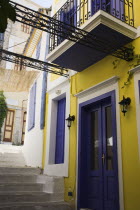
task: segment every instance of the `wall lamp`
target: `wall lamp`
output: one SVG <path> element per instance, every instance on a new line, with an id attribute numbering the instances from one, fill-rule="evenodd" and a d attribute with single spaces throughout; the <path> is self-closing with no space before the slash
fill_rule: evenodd
<path id="1" fill-rule="evenodd" d="M 126 99 L 123 95 L 123 99 L 118 103 L 121 105 L 121 110 L 125 117 L 125 114 L 127 111 L 129 104 L 130 106 L 131 100 L 128 96 Z"/>
<path id="2" fill-rule="evenodd" d="M 74 114 L 72 117 L 69 113 L 69 117 L 66 119 L 67 123 L 67 127 L 70 128 L 71 126 L 72 121 L 76 120 L 75 119 L 75 118 Z"/>

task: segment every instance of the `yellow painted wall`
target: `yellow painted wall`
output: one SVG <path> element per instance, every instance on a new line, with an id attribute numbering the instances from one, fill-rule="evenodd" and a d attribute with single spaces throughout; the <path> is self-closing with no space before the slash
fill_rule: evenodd
<path id="1" fill-rule="evenodd" d="M 51 83 L 52 82 L 60 77 L 60 76 L 55 74 L 51 74 L 50 79 Z"/>
<path id="2" fill-rule="evenodd" d="M 45 125 L 43 135 L 43 148 L 42 163 L 42 169 L 44 169 L 45 165 L 46 155 L 46 151 L 47 137 L 47 131 L 46 133 L 47 129 L 47 123 L 48 109 L 48 94 L 46 94 L 46 102 L 45 117 Z"/>
<path id="3" fill-rule="evenodd" d="M 132 77 L 130 84 L 122 88 L 127 80 L 128 76 L 128 70 L 130 70 L 130 65 L 137 62 L 136 61 L 128 62 L 120 60 L 116 69 L 114 69 L 113 62 L 117 58 L 109 56 L 99 62 L 83 71 L 71 77 L 71 96 L 70 94 L 71 102 L 71 109 L 70 114 L 76 116 L 76 119 L 73 124 L 70 130 L 70 144 L 69 167 L 69 177 L 65 179 L 65 200 L 74 203 L 75 198 L 76 194 L 76 187 L 77 155 L 77 144 L 76 146 L 77 138 L 77 129 L 76 124 L 78 119 L 77 112 L 77 99 L 74 95 L 101 82 L 106 80 L 114 76 L 120 76 L 119 85 L 119 99 L 122 100 L 123 96 L 130 97 L 132 101 L 129 110 L 125 117 L 120 111 L 121 136 L 122 146 L 122 156 L 123 176 L 124 200 L 125 210 L 140 210 L 140 163 L 138 151 L 138 141 L 136 119 L 136 105 L 134 91 L 134 80 Z M 134 0 L 135 24 L 137 28 L 140 24 L 140 11 L 139 13 L 140 5 L 140 1 Z M 140 54 L 140 38 L 139 38 L 132 43 L 135 48 L 135 54 Z M 72 191 L 75 195 L 72 197 L 68 197 L 68 191 Z"/>
<path id="4" fill-rule="evenodd" d="M 124 187 L 124 198 L 125 210 L 139 210 L 140 208 L 140 165 L 138 153 L 138 139 L 137 135 L 136 114 L 136 107 L 134 93 L 134 82 L 133 77 L 130 84 L 124 88 L 122 87 L 128 76 L 127 72 L 130 68 L 129 63 L 121 60 L 121 61 L 116 69 L 114 69 L 112 63 L 115 58 L 110 56 L 106 58 L 82 72 L 77 74 L 71 78 L 71 114 L 76 116 L 76 119 L 78 119 L 76 108 L 77 108 L 77 100 L 74 96 L 75 94 L 80 92 L 105 80 L 114 76 L 120 76 L 119 87 L 120 101 L 125 94 L 125 97 L 130 97 L 132 101 L 130 108 L 128 112 L 125 117 L 120 111 L 121 123 L 121 129 L 122 151 L 123 177 Z M 76 135 L 77 133 L 76 120 L 70 130 L 70 153 L 69 174 L 69 178 L 65 178 L 65 200 L 69 201 L 71 199 L 68 195 L 68 191 L 70 190 L 74 191 L 74 197 L 76 192 L 75 193 L 76 188 L 75 184 L 76 170 L 77 167 L 76 162 L 76 153 L 77 147 L 76 142 Z M 140 45 L 140 39 L 134 42 L 136 46 Z M 139 50 L 140 52 L 140 46 Z"/>

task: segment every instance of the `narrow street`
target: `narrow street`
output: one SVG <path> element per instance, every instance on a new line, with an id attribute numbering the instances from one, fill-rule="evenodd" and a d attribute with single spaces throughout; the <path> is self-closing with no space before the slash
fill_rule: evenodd
<path id="1" fill-rule="evenodd" d="M 0 0 L 0 210 L 140 210 L 140 0 L 7 0 Z"/>
<path id="2" fill-rule="evenodd" d="M 26 166 L 22 151 L 22 146 L 14 146 L 6 144 L 0 144 L 0 210 L 71 210 L 70 206 L 63 201 L 63 180 L 60 178 L 47 177 L 47 176 L 41 174 L 41 168 L 36 168 L 28 167 Z"/>

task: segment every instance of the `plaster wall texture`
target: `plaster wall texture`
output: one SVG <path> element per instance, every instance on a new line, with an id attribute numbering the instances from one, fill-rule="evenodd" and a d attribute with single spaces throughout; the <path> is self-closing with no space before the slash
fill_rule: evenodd
<path id="1" fill-rule="evenodd" d="M 4 92 L 4 94 L 7 100 L 7 104 L 13 106 L 17 106 L 22 108 L 24 106 L 25 108 L 27 104 L 25 103 L 27 102 L 23 101 L 28 99 L 28 92 Z"/>
<path id="2" fill-rule="evenodd" d="M 23 32 L 21 27 L 22 23 L 16 21 L 15 23 L 11 23 L 11 22 L 8 24 L 12 24 L 11 27 L 11 32 L 9 33 L 9 37 L 5 37 L 8 39 L 9 46 L 8 44 L 8 49 L 9 51 L 17 53 L 22 54 L 23 52 L 24 47 L 30 35 L 30 32 L 29 34 L 24 32 Z M 22 5 L 32 9 L 36 11 L 38 11 L 38 10 L 41 6 L 29 0 L 21 0 L 20 2 L 16 0 L 13 1 L 16 2 Z M 6 68 L 9 69 L 13 69 L 15 64 L 9 63 L 7 61 Z M 30 26 L 30 30 L 31 32 L 31 28 Z M 19 44 L 21 45 L 18 45 Z"/>
<path id="3" fill-rule="evenodd" d="M 16 143 L 21 142 L 22 130 L 23 110 L 20 108 L 25 107 L 26 110 L 27 105 L 26 101 L 22 101 L 25 100 L 27 100 L 28 96 L 28 93 L 24 92 L 5 92 L 4 94 L 7 100 L 8 106 L 10 108 L 14 110 L 15 110 L 14 128 L 13 133 L 13 141 Z M 23 53 L 24 45 L 25 47 L 26 42 L 30 35 L 26 33 L 21 31 L 21 23 L 17 22 L 13 23 L 12 21 L 9 21 L 9 23 L 5 33 L 4 42 L 4 49 L 9 50 L 9 51 L 21 54 Z M 36 4 L 30 0 L 20 0 L 20 2 L 16 0 L 13 0 L 13 1 L 30 8 L 37 11 L 41 6 L 37 4 Z M 9 69 L 14 69 L 15 64 L 8 62 L 2 61 L 1 66 L 3 68 Z M 2 130 L 4 131 L 4 125 Z M 21 44 L 19 45 L 16 44 Z M 15 103 L 14 101 L 15 99 Z M 20 115 L 19 113 L 20 111 Z"/>
<path id="4" fill-rule="evenodd" d="M 125 117 L 119 111 L 119 116 L 120 120 L 116 123 L 120 124 L 120 133 L 118 141 L 121 142 L 121 147 L 118 148 L 118 152 L 122 157 L 120 161 L 122 162 L 122 172 L 123 170 L 122 178 L 123 182 L 119 182 L 123 190 L 122 196 L 120 200 L 121 204 L 121 210 L 133 210 L 131 209 L 139 210 L 140 202 L 139 198 L 140 196 L 140 174 L 139 153 L 138 130 L 136 114 L 136 102 L 134 86 L 138 86 L 138 80 L 136 85 L 133 77 L 130 84 L 124 88 L 122 88 L 127 80 L 128 76 L 128 72 L 131 64 L 136 64 L 136 61 L 129 62 L 129 63 L 121 59 L 116 69 L 114 69 L 113 62 L 115 58 L 111 56 L 107 56 L 107 57 L 103 59 L 94 65 L 93 65 L 81 72 L 71 77 L 70 90 L 70 114 L 76 116 L 76 120 L 70 130 L 70 138 L 69 145 L 70 149 L 69 160 L 69 171 L 68 178 L 65 178 L 65 200 L 71 201 L 76 204 L 77 198 L 77 178 L 78 158 L 77 154 L 78 148 L 78 121 L 79 117 L 78 112 L 78 100 L 75 95 L 94 86 L 107 80 L 112 77 L 117 76 L 120 78 L 118 82 L 118 102 L 122 99 L 124 95 L 131 98 L 131 104 L 128 112 Z M 140 2 L 136 0 L 133 1 L 134 4 L 135 24 L 136 27 L 140 26 L 140 15 L 139 10 L 140 6 Z M 140 50 L 140 37 L 131 43 L 135 48 L 135 54 L 139 54 Z M 53 11 L 58 9 L 61 5 L 61 1 L 54 0 L 54 7 Z M 61 78 L 55 77 L 48 82 L 56 83 Z M 69 197 L 68 194 L 69 191 L 75 192 L 73 197 Z M 120 111 L 120 106 L 117 102 L 116 109 Z M 48 131 L 44 129 L 45 134 L 46 136 Z M 48 105 L 46 102 L 46 109 L 48 109 Z M 118 154 L 118 160 L 120 158 Z M 96 90 L 95 93 L 96 96 Z M 47 115 L 46 118 L 47 121 Z"/>
<path id="5" fill-rule="evenodd" d="M 40 73 L 36 81 L 37 82 L 36 99 L 35 121 L 35 126 L 32 130 L 28 131 L 28 116 L 29 105 L 30 101 L 28 101 L 27 119 L 26 130 L 25 139 L 25 143 L 23 149 L 24 154 L 27 164 L 27 165 L 37 167 L 42 167 L 43 146 L 43 130 L 40 129 L 40 123 L 41 105 L 42 86 L 43 72 L 40 72 Z M 41 44 L 40 55 L 39 59 L 44 61 L 45 56 L 46 44 L 46 33 L 42 33 Z M 36 49 L 35 49 L 33 54 L 32 57 L 35 58 L 36 58 Z M 29 94 L 28 99 L 30 98 L 30 95 Z"/>
<path id="6" fill-rule="evenodd" d="M 9 23 L 6 30 L 4 34 L 4 38 L 3 49 L 7 50 L 9 45 L 9 38 L 11 33 L 12 27 L 12 21 L 9 20 Z M 5 68 L 6 66 L 6 61 L 1 61 L 0 66 L 0 68 Z"/>
<path id="7" fill-rule="evenodd" d="M 40 167 L 42 167 L 42 162 L 43 138 L 43 130 L 40 130 L 40 119 L 41 105 L 42 81 L 42 73 L 38 79 L 37 78 L 36 95 L 36 100 L 35 117 L 35 127 L 28 131 L 28 123 L 29 105 L 30 101 L 28 101 L 27 118 L 26 129 L 25 138 L 25 142 L 23 147 L 23 151 L 27 166 Z M 27 98 L 30 98 L 30 94 L 29 97 Z"/>
<path id="8" fill-rule="evenodd" d="M 60 0 L 62 1 L 57 0 L 53 0 L 52 7 L 52 16 L 62 7 L 67 0 Z"/>

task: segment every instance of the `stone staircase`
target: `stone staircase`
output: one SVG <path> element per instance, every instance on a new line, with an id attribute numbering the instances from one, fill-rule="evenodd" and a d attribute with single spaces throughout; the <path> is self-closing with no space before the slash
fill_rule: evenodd
<path id="1" fill-rule="evenodd" d="M 25 161 L 22 152 L 22 148 L 20 147 L 4 145 L 0 145 L 0 210 L 71 210 L 70 205 L 64 201 L 64 183 L 63 178 L 56 177 L 52 177 L 41 175 L 41 170 L 38 168 L 33 168 L 25 166 Z"/>

